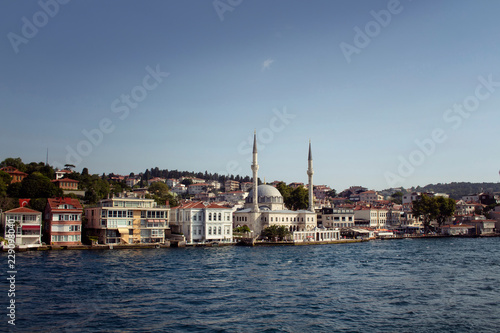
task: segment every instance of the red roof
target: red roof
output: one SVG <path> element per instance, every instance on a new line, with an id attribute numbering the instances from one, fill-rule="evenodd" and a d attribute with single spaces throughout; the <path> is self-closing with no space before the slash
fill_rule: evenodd
<path id="1" fill-rule="evenodd" d="M 81 210 L 83 208 L 82 207 L 78 199 L 70 198 L 71 197 L 66 197 L 64 198 L 49 198 L 48 201 L 48 206 L 49 204 L 51 210 L 57 209 L 59 210 L 61 209 L 57 207 L 60 205 L 66 204 L 71 205 L 75 207 L 75 209 Z"/>
<path id="2" fill-rule="evenodd" d="M 7 213 L 41 213 L 39 211 L 24 207 L 20 207 L 4 212 Z"/>
<path id="3" fill-rule="evenodd" d="M 55 183 L 58 182 L 68 182 L 79 183 L 79 181 L 67 178 L 62 178 L 64 179 L 50 180 Z"/>
<path id="4" fill-rule="evenodd" d="M 210 208 L 215 209 L 230 209 L 227 207 L 225 207 L 214 203 L 206 204 L 200 201 L 195 201 L 191 202 L 185 202 L 180 204 L 182 205 L 175 207 L 171 208 L 174 209 L 193 209 L 191 208 L 198 209 Z"/>
<path id="5" fill-rule="evenodd" d="M 17 169 L 13 167 L 8 166 L 0 169 L 1 170 L 7 172 L 8 174 L 12 174 L 28 176 L 28 174 L 20 171 Z"/>

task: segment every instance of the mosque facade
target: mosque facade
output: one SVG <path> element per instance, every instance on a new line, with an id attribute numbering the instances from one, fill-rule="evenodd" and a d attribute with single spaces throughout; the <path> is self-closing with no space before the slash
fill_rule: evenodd
<path id="1" fill-rule="evenodd" d="M 252 232 L 253 237 L 258 237 L 265 228 L 272 225 L 285 226 L 291 233 L 298 232 L 307 232 L 315 230 L 317 226 L 317 215 L 314 210 L 313 193 L 313 168 L 312 163 L 311 142 L 309 144 L 308 168 L 307 172 L 309 184 L 308 192 L 309 200 L 309 206 L 307 210 L 301 210 L 293 211 L 285 208 L 283 197 L 278 189 L 270 185 L 258 185 L 258 166 L 256 136 L 254 133 L 253 154 L 253 161 L 251 167 L 253 174 L 253 186 L 248 195 L 243 209 L 235 212 L 233 221 L 235 225 L 247 225 Z"/>

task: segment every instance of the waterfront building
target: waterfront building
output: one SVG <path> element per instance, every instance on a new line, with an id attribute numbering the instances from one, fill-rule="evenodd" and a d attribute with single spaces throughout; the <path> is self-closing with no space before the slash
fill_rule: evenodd
<path id="1" fill-rule="evenodd" d="M 159 205 L 152 199 L 147 199 L 143 197 L 125 193 L 117 197 L 101 200 L 98 205 L 85 208 L 85 215 L 87 219 L 86 226 L 90 236 L 97 237 L 99 244 L 122 244 L 164 243 L 166 236 L 170 230 L 168 221 L 170 208 L 165 205 Z"/>
<path id="2" fill-rule="evenodd" d="M 38 211 L 24 207 L 20 207 L 5 212 L 3 215 L 3 221 L 2 221 L 5 231 L 4 238 L 7 239 L 8 232 L 10 228 L 8 224 L 12 223 L 14 229 L 15 241 L 15 246 L 36 247 L 41 246 L 41 239 L 42 213 Z"/>
<path id="3" fill-rule="evenodd" d="M 318 221 L 318 226 L 321 226 L 325 228 L 349 228 L 354 227 L 354 223 L 355 219 L 354 214 L 354 210 L 351 208 L 330 208 L 326 207 L 319 210 L 317 215 Z"/>
<path id="4" fill-rule="evenodd" d="M 388 209 L 385 208 L 357 206 L 354 210 L 355 221 L 355 225 L 359 226 L 363 226 L 378 229 L 382 229 L 387 228 L 387 217 Z"/>
<path id="5" fill-rule="evenodd" d="M 313 193 L 313 173 L 311 145 L 309 142 L 308 168 L 307 172 L 309 183 L 308 193 L 309 201 L 309 206 L 307 210 L 292 211 L 285 208 L 283 197 L 278 189 L 270 185 L 258 185 L 258 172 L 259 166 L 257 156 L 257 149 L 256 136 L 254 133 L 253 160 L 251 167 L 253 174 L 253 186 L 246 198 L 244 208 L 235 212 L 233 218 L 235 227 L 245 225 L 249 227 L 254 238 L 259 237 L 264 229 L 270 225 L 285 226 L 292 233 L 296 231 L 313 231 L 317 226 L 317 216 L 314 210 Z M 304 234 L 297 234 L 297 237 L 308 237 Z"/>
<path id="6" fill-rule="evenodd" d="M 67 197 L 64 198 L 49 198 L 45 210 L 44 217 L 45 223 L 44 228 L 44 232 L 47 237 L 47 241 L 52 245 L 59 245 L 63 246 L 70 245 L 81 245 L 82 217 L 82 207 L 78 199 Z"/>
<path id="7" fill-rule="evenodd" d="M 0 168 L 0 170 L 5 172 L 9 174 L 12 178 L 11 183 L 15 183 L 20 182 L 25 178 L 29 175 L 28 174 L 20 171 L 16 168 L 11 166 L 8 166 Z"/>
<path id="8" fill-rule="evenodd" d="M 213 203 L 209 203 L 198 201 L 185 201 L 178 206 L 172 208 L 170 216 L 170 225 L 172 229 L 172 233 L 183 234 L 187 243 L 212 242 L 233 242 L 233 232 L 232 209 Z"/>

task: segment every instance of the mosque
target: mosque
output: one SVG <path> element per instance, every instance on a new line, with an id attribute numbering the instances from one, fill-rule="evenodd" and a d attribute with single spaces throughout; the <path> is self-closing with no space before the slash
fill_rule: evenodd
<path id="1" fill-rule="evenodd" d="M 309 142 L 308 168 L 307 172 L 308 178 L 308 186 L 309 206 L 307 210 L 301 210 L 293 211 L 285 208 L 283 197 L 278 189 L 270 185 L 258 185 L 258 171 L 259 167 L 257 159 L 257 148 L 256 135 L 254 132 L 253 155 L 253 161 L 251 167 L 253 174 L 253 186 L 248 195 L 245 202 L 244 209 L 235 212 L 233 221 L 235 225 L 247 225 L 252 231 L 254 237 L 258 237 L 265 228 L 271 225 L 284 226 L 292 233 L 311 232 L 316 229 L 317 223 L 317 215 L 314 210 L 313 191 L 313 166 L 311 146 Z"/>

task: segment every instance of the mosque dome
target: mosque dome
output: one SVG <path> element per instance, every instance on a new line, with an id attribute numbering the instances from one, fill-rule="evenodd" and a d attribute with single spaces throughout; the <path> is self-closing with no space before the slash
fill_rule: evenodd
<path id="1" fill-rule="evenodd" d="M 270 185 L 258 185 L 258 204 L 283 204 L 283 197 L 279 191 L 279 190 L 274 187 Z M 253 189 L 251 189 L 246 199 L 246 203 L 253 203 Z"/>

